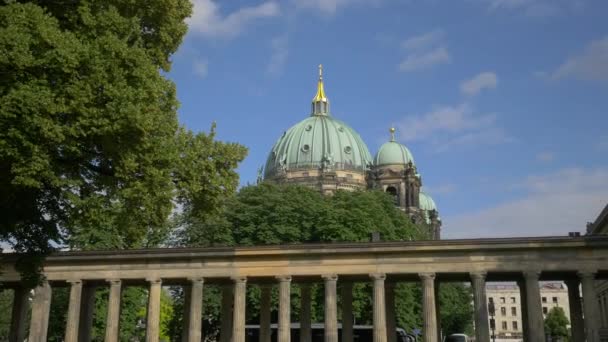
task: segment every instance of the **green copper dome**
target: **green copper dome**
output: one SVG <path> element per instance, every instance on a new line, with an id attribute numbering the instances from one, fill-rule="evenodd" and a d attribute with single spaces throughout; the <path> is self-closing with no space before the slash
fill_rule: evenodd
<path id="1" fill-rule="evenodd" d="M 374 166 L 391 165 L 396 164 L 403 165 L 407 164 L 411 161 L 414 165 L 414 160 L 412 155 L 408 149 L 403 145 L 395 141 L 394 137 L 395 129 L 391 127 L 391 140 L 383 144 L 379 149 L 374 159 Z"/>
<path id="2" fill-rule="evenodd" d="M 346 124 L 327 115 L 314 115 L 298 123 L 286 131 L 273 146 L 268 157 L 265 168 L 265 177 L 271 177 L 282 169 L 287 170 L 310 169 L 326 167 L 336 170 L 351 170 L 365 172 L 372 160 L 371 155 L 366 145 L 358 134 Z"/>
<path id="3" fill-rule="evenodd" d="M 329 102 L 324 91 L 321 66 L 320 66 L 317 92 L 312 101 L 311 116 L 291 127 L 279 138 L 272 148 L 266 162 L 264 176 L 266 178 L 272 177 L 281 171 L 317 169 L 346 170 L 365 172 L 371 164 L 372 158 L 366 145 L 359 135 L 345 123 L 330 116 L 329 109 Z"/>
<path id="4" fill-rule="evenodd" d="M 431 196 L 427 194 L 420 190 L 419 195 L 419 208 L 424 211 L 424 214 L 425 220 L 427 224 L 431 223 L 430 212 L 433 211 L 438 211 L 435 203 Z"/>
<path id="5" fill-rule="evenodd" d="M 434 210 L 438 210 L 435 203 L 431 196 L 420 190 L 419 195 L 419 203 L 420 209 L 428 211 Z"/>

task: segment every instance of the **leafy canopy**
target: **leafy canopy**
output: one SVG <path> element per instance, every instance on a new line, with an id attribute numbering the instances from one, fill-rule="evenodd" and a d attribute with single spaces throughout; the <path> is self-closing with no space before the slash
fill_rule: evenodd
<path id="1" fill-rule="evenodd" d="M 548 336 L 555 337 L 561 337 L 565 338 L 569 336 L 568 326 L 570 323 L 564 312 L 563 308 L 559 307 L 553 307 L 547 314 L 544 323 L 545 331 Z"/>
<path id="2" fill-rule="evenodd" d="M 56 246 L 67 245 L 73 248 L 126 248 L 157 245 L 167 233 L 169 216 L 177 202 L 200 215 L 216 211 L 221 198 L 235 191 L 239 178 L 234 170 L 247 151 L 242 146 L 215 141 L 215 127 L 207 134 L 195 134 L 178 125 L 175 85 L 161 73 L 170 69 L 170 56 L 178 48 L 187 29 L 184 19 L 192 13 L 189 0 L 115 0 L 8 1 L 0 6 L 0 152 L 0 241 L 8 242 L 14 250 L 42 256 Z M 40 264 L 29 259 L 18 265 L 25 274 L 35 274 Z"/>
<path id="3" fill-rule="evenodd" d="M 369 241 L 371 232 L 380 231 L 383 240 L 411 240 L 428 238 L 427 230 L 413 225 L 408 216 L 396 208 L 388 195 L 379 191 L 339 191 L 332 196 L 325 196 L 314 190 L 303 186 L 263 183 L 256 186 L 248 186 L 241 189 L 236 195 L 226 201 L 222 211 L 218 216 L 201 220 L 185 211 L 184 225 L 180 237 L 179 244 L 193 246 L 232 245 L 256 245 L 312 242 Z"/>

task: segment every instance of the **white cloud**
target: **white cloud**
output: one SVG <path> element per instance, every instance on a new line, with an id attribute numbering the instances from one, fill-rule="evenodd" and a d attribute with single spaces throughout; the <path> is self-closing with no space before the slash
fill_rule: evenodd
<path id="1" fill-rule="evenodd" d="M 495 115 L 474 116 L 469 105 L 465 104 L 461 104 L 457 106 L 440 106 L 429 112 L 422 115 L 406 117 L 400 124 L 400 136 L 403 140 L 408 141 L 423 140 L 439 132 L 456 133 L 464 131 L 476 129 L 494 124 L 495 120 Z"/>
<path id="2" fill-rule="evenodd" d="M 402 47 L 408 50 L 418 50 L 425 49 L 431 46 L 431 47 L 435 44 L 442 41 L 444 36 L 444 31 L 440 29 L 435 29 L 435 30 L 416 36 L 409 38 L 402 42 Z"/>
<path id="3" fill-rule="evenodd" d="M 550 162 L 554 160 L 555 158 L 555 154 L 552 152 L 547 151 L 539 153 L 536 156 L 536 160 L 540 162 Z"/>
<path id="4" fill-rule="evenodd" d="M 536 176 L 531 176 L 515 185 L 519 188 L 527 190 L 527 194 L 521 197 L 490 208 L 446 218 L 442 231 L 446 238 L 479 237 L 535 236 L 554 235 L 565 235 L 571 231 L 579 231 L 584 232 L 587 222 L 594 220 L 606 204 L 608 197 L 608 169 L 589 169 L 573 168 L 564 169 L 548 174 Z"/>
<path id="5" fill-rule="evenodd" d="M 581 53 L 572 57 L 558 67 L 556 71 L 552 73 L 552 78 L 556 79 L 573 78 L 581 80 L 608 81 L 608 35 L 602 39 L 590 42 Z"/>
<path id="6" fill-rule="evenodd" d="M 203 59 L 200 59 L 195 61 L 193 65 L 193 69 L 195 74 L 202 78 L 205 78 L 208 74 L 208 61 Z"/>
<path id="7" fill-rule="evenodd" d="M 267 72 L 272 75 L 279 75 L 283 70 L 287 60 L 289 52 L 288 45 L 288 36 L 285 34 L 274 38 L 271 42 L 271 51 L 272 53 L 269 62 L 267 66 Z"/>
<path id="8" fill-rule="evenodd" d="M 484 72 L 477 75 L 471 79 L 461 83 L 460 88 L 461 92 L 466 95 L 473 96 L 479 93 L 484 89 L 492 89 L 496 88 L 498 81 L 496 74 L 492 72 Z"/>
<path id="9" fill-rule="evenodd" d="M 422 53 L 417 53 L 409 55 L 399 64 L 399 70 L 406 72 L 427 69 L 435 65 L 448 63 L 452 60 L 446 48 L 441 47 L 430 51 Z"/>
<path id="10" fill-rule="evenodd" d="M 455 147 L 475 145 L 479 144 L 492 145 L 505 143 L 514 141 L 497 124 L 497 116 L 493 114 L 477 114 L 466 102 L 455 106 L 438 106 L 429 112 L 421 115 L 408 115 L 397 125 L 399 129 L 399 139 L 408 142 L 425 140 L 433 146 L 435 152 L 445 152 Z"/>
<path id="11" fill-rule="evenodd" d="M 332 15 L 336 13 L 338 9 L 346 7 L 355 4 L 376 4 L 382 0 L 293 0 L 298 8 L 316 10 L 314 11 L 319 11 L 324 14 Z"/>
<path id="12" fill-rule="evenodd" d="M 579 0 L 478 0 L 476 1 L 488 4 L 489 10 L 493 12 L 504 11 L 518 12 L 530 17 L 550 17 L 569 12 L 580 10 L 585 4 Z"/>
<path id="13" fill-rule="evenodd" d="M 190 29 L 196 33 L 210 37 L 234 37 L 243 31 L 247 25 L 256 20 L 266 18 L 275 17 L 280 14 L 280 9 L 278 3 L 274 1 L 267 1 L 256 6 L 243 7 L 225 16 L 220 13 L 219 6 L 211 0 L 193 0 L 193 14 L 187 21 Z"/>
<path id="14" fill-rule="evenodd" d="M 424 70 L 436 65 L 450 63 L 451 57 L 448 50 L 443 41 L 444 34 L 442 30 L 438 29 L 417 36 L 411 37 L 401 43 L 402 47 L 408 52 L 405 58 L 399 63 L 398 68 L 400 71 L 405 72 Z"/>

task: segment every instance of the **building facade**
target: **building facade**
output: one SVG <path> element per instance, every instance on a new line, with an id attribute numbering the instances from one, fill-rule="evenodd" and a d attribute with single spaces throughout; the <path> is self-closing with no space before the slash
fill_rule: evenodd
<path id="1" fill-rule="evenodd" d="M 319 76 L 316 93 L 312 101 L 310 115 L 284 132 L 271 149 L 262 172 L 264 180 L 279 183 L 296 184 L 308 186 L 328 195 L 340 190 L 351 191 L 369 189 L 379 189 L 390 194 L 394 199 L 395 205 L 408 214 L 414 222 L 427 224 L 430 228 L 434 239 L 439 239 L 441 223 L 436 204 L 430 196 L 422 190 L 422 178 L 418 171 L 412 155 L 408 148 L 395 140 L 395 128 L 390 128 L 390 139 L 382 145 L 373 158 L 364 141 L 358 133 L 346 123 L 333 117 L 330 111 L 330 102 L 325 93 L 321 66 L 319 66 Z"/>
<path id="2" fill-rule="evenodd" d="M 493 303 L 495 310 L 493 318 L 495 323 L 494 331 L 497 341 L 523 341 L 523 324 L 524 320 L 522 312 L 521 289 L 516 283 L 488 284 L 486 288 L 488 303 Z M 546 282 L 540 284 L 540 292 L 543 318 L 554 307 L 561 307 L 564 311 L 569 321 L 570 319 L 570 314 L 568 298 L 568 290 L 563 282 Z"/>
<path id="3" fill-rule="evenodd" d="M 599 305 L 599 311 L 600 319 L 602 323 L 602 327 L 608 327 L 608 281 L 596 281 L 595 283 L 597 296 L 597 300 Z M 608 235 L 608 204 L 607 204 L 594 222 L 587 223 L 587 235 Z M 608 329 L 606 328 L 600 330 L 601 341 L 604 342 L 604 341 L 608 342 Z"/>

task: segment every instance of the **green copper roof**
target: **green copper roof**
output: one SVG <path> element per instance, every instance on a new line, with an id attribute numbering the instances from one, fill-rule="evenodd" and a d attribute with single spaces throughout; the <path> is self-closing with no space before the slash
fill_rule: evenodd
<path id="1" fill-rule="evenodd" d="M 419 195 L 419 205 L 420 209 L 424 211 L 424 215 L 425 217 L 426 223 L 430 223 L 431 222 L 429 213 L 433 210 L 438 211 L 435 203 L 431 196 L 427 194 L 420 190 Z"/>
<path id="2" fill-rule="evenodd" d="M 383 144 L 378 151 L 374 159 L 374 165 L 378 166 L 396 164 L 404 165 L 410 162 L 414 163 L 413 157 L 408 149 L 404 145 L 400 144 L 395 141 L 390 141 Z"/>
<path id="3" fill-rule="evenodd" d="M 301 170 L 328 167 L 334 170 L 346 170 L 365 171 L 371 163 L 372 159 L 367 147 L 359 135 L 353 129 L 343 122 L 335 119 L 328 115 L 313 115 L 291 127 L 280 137 L 271 150 L 265 166 L 265 178 L 274 176 L 280 170 Z"/>
<path id="4" fill-rule="evenodd" d="M 437 210 L 436 204 L 435 203 L 431 196 L 427 194 L 420 190 L 419 195 L 419 199 L 420 209 L 429 211 L 432 210 Z"/>

